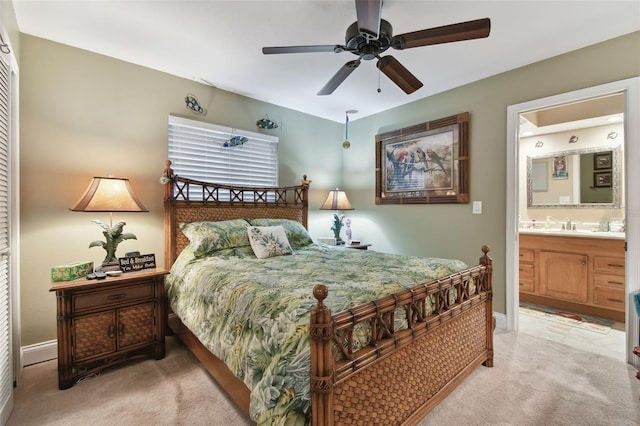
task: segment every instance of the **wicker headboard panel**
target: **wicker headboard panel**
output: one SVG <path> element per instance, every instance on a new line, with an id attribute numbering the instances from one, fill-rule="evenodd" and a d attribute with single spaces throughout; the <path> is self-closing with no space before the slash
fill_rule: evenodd
<path id="1" fill-rule="evenodd" d="M 240 187 L 221 185 L 174 176 L 168 160 L 163 179 L 165 183 L 164 214 L 165 249 L 165 267 L 169 269 L 181 251 L 190 243 L 179 229 L 179 224 L 203 221 L 218 221 L 234 219 L 280 218 L 298 221 L 307 227 L 308 204 L 308 185 L 302 185 L 289 187 L 267 188 Z M 220 198 L 232 200 L 220 202 Z"/>

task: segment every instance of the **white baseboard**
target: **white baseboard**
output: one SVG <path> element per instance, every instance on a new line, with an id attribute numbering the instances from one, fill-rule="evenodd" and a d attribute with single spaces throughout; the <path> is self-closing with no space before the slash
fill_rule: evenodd
<path id="1" fill-rule="evenodd" d="M 57 340 L 52 340 L 31 345 L 21 347 L 21 358 L 23 367 L 54 359 L 56 359 L 58 355 L 57 348 Z"/>
<path id="2" fill-rule="evenodd" d="M 506 314 L 494 312 L 494 316 L 496 323 L 496 328 L 498 328 L 506 330 L 507 328 Z"/>

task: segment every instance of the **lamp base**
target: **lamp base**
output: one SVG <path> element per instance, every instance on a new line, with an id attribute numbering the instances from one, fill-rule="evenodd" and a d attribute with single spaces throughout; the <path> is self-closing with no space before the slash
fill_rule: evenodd
<path id="1" fill-rule="evenodd" d="M 97 272 L 118 271 L 121 271 L 120 265 L 118 261 L 114 261 L 116 262 L 108 262 L 102 263 L 101 267 L 95 268 L 96 273 Z"/>
<path id="2" fill-rule="evenodd" d="M 336 237 L 336 245 L 344 245 L 345 243 L 345 241 L 338 237 L 337 239 Z"/>

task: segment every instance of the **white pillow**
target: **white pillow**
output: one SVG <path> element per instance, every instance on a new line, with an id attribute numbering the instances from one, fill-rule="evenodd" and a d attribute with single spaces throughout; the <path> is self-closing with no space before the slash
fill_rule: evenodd
<path id="1" fill-rule="evenodd" d="M 247 229 L 250 244 L 256 256 L 261 259 L 277 256 L 292 254 L 292 249 L 287 238 L 285 230 L 281 224 L 277 226 L 249 226 Z"/>

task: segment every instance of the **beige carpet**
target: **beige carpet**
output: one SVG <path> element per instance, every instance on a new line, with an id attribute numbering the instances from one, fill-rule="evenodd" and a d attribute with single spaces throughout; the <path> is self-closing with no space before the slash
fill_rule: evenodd
<path id="1" fill-rule="evenodd" d="M 495 368 L 480 367 L 433 411 L 419 425 L 637 425 L 640 418 L 640 381 L 635 378 L 635 369 L 627 364 L 524 334 L 498 332 L 495 336 Z M 189 352 L 171 336 L 167 341 L 167 357 L 161 361 L 148 360 L 136 362 L 106 371 L 99 376 L 79 383 L 69 390 L 57 390 L 57 362 L 52 361 L 24 368 L 22 384 L 15 391 L 15 407 L 7 425 L 219 425 L 230 426 L 251 424 L 247 418 L 235 408 Z"/>

